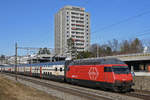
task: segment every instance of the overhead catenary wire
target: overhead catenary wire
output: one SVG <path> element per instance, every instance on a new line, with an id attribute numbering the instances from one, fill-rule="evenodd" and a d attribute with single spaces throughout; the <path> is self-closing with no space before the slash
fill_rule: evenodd
<path id="1" fill-rule="evenodd" d="M 131 39 L 132 38 L 140 37 L 146 35 L 150 35 L 150 29 L 146 29 L 148 30 L 144 30 L 140 32 L 137 32 L 133 33 L 136 34 L 130 37 L 127 37 Z M 124 36 L 123 38 L 125 38 Z"/>
<path id="2" fill-rule="evenodd" d="M 110 28 L 118 25 L 129 21 L 142 16 L 150 13 L 150 11 L 145 11 L 147 12 L 143 12 L 141 13 L 127 18 L 114 23 L 103 27 L 97 30 L 92 32 L 92 33 L 96 33 Z"/>
<path id="3" fill-rule="evenodd" d="M 150 13 L 150 11 L 146 11 L 136 15 L 132 16 L 117 22 L 115 22 L 116 23 L 111 24 L 104 27 L 103 27 L 95 31 L 91 32 L 93 34 L 93 33 L 96 33 L 101 31 L 103 31 L 112 27 L 114 27 L 123 23 L 130 21 L 131 20 L 135 19 L 142 16 Z M 135 37 L 140 37 L 140 36 L 148 35 L 148 32 L 150 32 L 150 29 L 147 30 L 144 30 L 143 32 L 136 32 L 136 34 L 138 34 L 138 35 L 135 35 L 131 37 L 128 37 L 128 38 L 133 38 L 133 37 L 135 38 Z M 142 34 L 139 34 L 139 33 L 142 33 Z M 143 33 L 144 32 L 144 33 Z M 98 37 L 97 38 L 98 38 Z"/>
<path id="4" fill-rule="evenodd" d="M 133 33 L 136 34 L 130 37 L 126 37 L 129 38 L 129 40 L 130 40 L 141 37 L 141 36 L 150 35 L 150 29 L 148 29 L 138 32 Z M 150 43 L 150 42 L 147 42 L 146 44 L 146 41 L 142 39 L 142 41 L 141 39 L 142 43 L 149 45 L 150 45 L 149 43 Z M 125 39 L 126 40 L 124 36 L 123 39 Z M 103 43 L 106 44 L 108 43 Z M 117 39 L 118 41 L 118 38 Z"/>

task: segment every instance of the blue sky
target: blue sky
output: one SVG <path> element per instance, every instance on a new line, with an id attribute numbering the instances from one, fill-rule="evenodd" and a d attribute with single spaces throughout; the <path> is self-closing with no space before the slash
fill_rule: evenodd
<path id="1" fill-rule="evenodd" d="M 96 43 L 101 43 L 99 44 L 107 43 L 108 40 L 117 39 L 120 41 L 126 39 L 132 39 L 137 36 L 142 40 L 144 41 L 148 41 L 150 39 L 150 0 L 0 0 L 0 54 L 11 55 L 15 54 L 14 53 L 14 46 L 16 41 L 20 47 L 43 47 L 54 48 L 54 15 L 58 10 L 66 5 L 80 6 L 86 8 L 86 11 L 90 13 L 91 15 L 91 44 Z M 121 20 L 121 23 L 109 27 L 109 25 L 120 22 Z M 139 14 L 144 14 L 135 18 L 133 17 Z M 144 33 L 142 32 L 149 32 L 144 35 L 138 35 Z M 132 19 L 127 21 L 123 21 L 131 17 Z M 105 28 L 104 30 L 102 29 Z"/>

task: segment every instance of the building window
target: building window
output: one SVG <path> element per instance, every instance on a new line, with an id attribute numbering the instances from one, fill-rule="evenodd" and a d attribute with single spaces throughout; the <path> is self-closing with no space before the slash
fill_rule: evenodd
<path id="1" fill-rule="evenodd" d="M 79 30 L 84 31 L 84 29 L 80 28 L 76 28 L 76 30 Z"/>
<path id="2" fill-rule="evenodd" d="M 71 13 L 71 14 L 78 15 L 78 13 L 72 12 Z"/>
<path id="3" fill-rule="evenodd" d="M 75 22 L 75 20 L 70 20 L 73 22 Z"/>
<path id="4" fill-rule="evenodd" d="M 84 32 L 81 32 L 81 34 L 84 34 Z"/>
<path id="5" fill-rule="evenodd" d="M 71 16 L 71 18 L 75 18 L 75 16 Z"/>
<path id="6" fill-rule="evenodd" d="M 77 43 L 75 44 L 78 46 L 83 46 L 85 44 Z"/>
<path id="7" fill-rule="evenodd" d="M 57 68 L 55 68 L 55 71 L 57 71 Z"/>
<path id="8" fill-rule="evenodd" d="M 75 26 L 75 24 L 70 24 L 73 26 Z"/>
<path id="9" fill-rule="evenodd" d="M 84 14 L 79 14 L 82 16 L 84 16 Z"/>
<path id="10" fill-rule="evenodd" d="M 71 33 L 75 33 L 73 30 Z"/>
<path id="11" fill-rule="evenodd" d="M 80 19 L 84 19 L 84 17 L 80 17 Z"/>
<path id="12" fill-rule="evenodd" d="M 75 25 L 79 27 L 84 27 L 84 25 L 78 24 Z"/>
<path id="13" fill-rule="evenodd" d="M 75 22 L 80 23 L 84 23 L 84 21 L 78 21 L 78 20 Z"/>
<path id="14" fill-rule="evenodd" d="M 84 32 L 76 32 L 76 34 L 84 34 Z"/>
<path id="15" fill-rule="evenodd" d="M 75 35 L 72 35 L 72 37 L 75 37 Z"/>

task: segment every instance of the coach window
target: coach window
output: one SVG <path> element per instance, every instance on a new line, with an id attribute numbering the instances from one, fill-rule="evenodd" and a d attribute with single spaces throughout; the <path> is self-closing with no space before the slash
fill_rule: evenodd
<path id="1" fill-rule="evenodd" d="M 55 68 L 55 71 L 57 71 L 57 68 Z"/>
<path id="2" fill-rule="evenodd" d="M 62 68 L 60 68 L 60 72 L 62 72 Z"/>
<path id="3" fill-rule="evenodd" d="M 104 67 L 104 72 L 112 72 L 112 68 L 110 67 Z"/>

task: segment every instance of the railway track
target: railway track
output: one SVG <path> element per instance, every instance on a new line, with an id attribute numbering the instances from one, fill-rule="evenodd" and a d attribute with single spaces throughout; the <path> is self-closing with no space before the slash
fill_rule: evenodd
<path id="1" fill-rule="evenodd" d="M 125 95 L 139 98 L 145 100 L 150 100 L 150 92 L 148 90 L 147 92 L 142 90 L 136 90 L 133 92 L 125 93 Z"/>
<path id="2" fill-rule="evenodd" d="M 53 84 L 47 80 L 41 80 L 37 78 L 28 77 L 26 76 L 18 75 L 18 78 L 22 80 L 24 80 L 40 85 L 50 88 L 64 92 L 71 93 L 69 94 L 75 95 L 80 97 L 85 98 L 88 100 L 111 100 L 118 99 L 127 100 L 125 99 L 131 100 L 135 100 L 133 99 L 137 100 L 138 99 L 149 100 L 150 96 L 149 92 L 147 95 L 145 92 L 139 91 L 135 90 L 137 91 L 126 93 L 114 93 L 103 91 L 93 89 L 78 87 L 80 86 L 74 86 L 73 84 L 73 86 L 69 84 L 63 83 L 62 82 L 60 86 L 58 83 L 60 82 L 56 82 Z M 7 75 L 12 75 L 10 76 L 15 77 L 15 75 L 13 74 L 8 74 L 7 72 Z M 122 98 L 118 96 L 126 96 L 126 98 Z M 129 98 L 131 97 L 136 97 L 134 98 Z M 114 95 L 115 96 L 110 96 L 110 95 Z M 63 86 L 61 85 L 63 84 Z"/>

